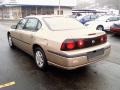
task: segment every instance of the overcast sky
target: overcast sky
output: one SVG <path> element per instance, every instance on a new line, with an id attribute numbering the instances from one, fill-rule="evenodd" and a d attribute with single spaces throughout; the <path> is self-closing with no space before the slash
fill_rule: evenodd
<path id="1" fill-rule="evenodd" d="M 59 5 L 59 0 L 0 0 L 1 1 L 3 1 L 3 4 L 20 4 L 33 5 L 54 5 L 52 6 L 57 5 Z M 60 0 L 61 7 L 62 6 L 75 6 L 76 4 L 76 0 Z"/>
<path id="2" fill-rule="evenodd" d="M 32 3 L 38 2 L 36 3 L 40 2 L 44 2 L 47 3 L 48 1 L 49 4 L 54 3 L 59 2 L 59 0 L 34 0 L 36 1 L 32 0 L 0 0 L 1 1 L 7 2 L 14 1 L 20 2 L 27 3 L 32 1 Z M 75 1 L 77 1 L 76 4 L 82 2 L 88 2 L 92 3 L 96 0 L 60 0 L 61 2 L 62 3 L 75 4 Z M 51 2 L 52 3 L 50 3 L 50 2 Z"/>
<path id="3" fill-rule="evenodd" d="M 94 2 L 96 0 L 77 0 L 77 4 L 78 3 L 82 1 L 89 2 Z"/>
<path id="4" fill-rule="evenodd" d="M 81 2 L 81 1 L 89 1 L 89 2 L 94 2 L 95 0 L 76 0 L 77 2 Z M 10 0 L 0 0 L 0 1 L 10 1 Z M 11 0 L 11 1 L 17 1 L 17 0 Z M 26 0 L 23 1 L 26 1 Z M 33 0 L 33 1 L 35 1 Z M 61 0 L 61 1 L 63 1 Z M 19 1 L 19 0 L 18 0 Z M 31 0 L 30 0 L 31 1 Z M 56 1 L 56 0 L 55 0 Z M 69 1 L 69 0 L 68 1 Z"/>

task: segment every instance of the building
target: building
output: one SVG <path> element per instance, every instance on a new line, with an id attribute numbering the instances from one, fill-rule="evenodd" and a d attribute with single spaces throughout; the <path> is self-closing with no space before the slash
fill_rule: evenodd
<path id="1" fill-rule="evenodd" d="M 57 14 L 66 15 L 71 15 L 72 13 L 72 9 L 76 4 L 76 0 L 0 0 L 0 19 L 15 19 L 22 18 L 29 15 L 38 15 L 36 14 L 45 15 L 59 15 Z M 60 14 L 59 12 L 60 10 Z"/>
<path id="2" fill-rule="evenodd" d="M 82 15 L 86 15 L 99 14 L 99 15 L 103 14 L 107 14 L 107 12 L 106 11 L 102 11 L 93 9 L 73 9 L 72 11 L 73 15 L 78 15 L 78 14 Z"/>

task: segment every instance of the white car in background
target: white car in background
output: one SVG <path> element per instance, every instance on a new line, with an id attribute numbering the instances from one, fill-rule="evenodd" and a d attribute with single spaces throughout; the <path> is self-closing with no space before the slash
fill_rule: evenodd
<path id="1" fill-rule="evenodd" d="M 120 20 L 120 16 L 102 16 L 97 19 L 93 21 L 88 22 L 84 25 L 88 27 L 93 27 L 97 29 L 97 30 L 110 31 L 110 26 L 114 24 L 115 23 L 119 22 Z"/>

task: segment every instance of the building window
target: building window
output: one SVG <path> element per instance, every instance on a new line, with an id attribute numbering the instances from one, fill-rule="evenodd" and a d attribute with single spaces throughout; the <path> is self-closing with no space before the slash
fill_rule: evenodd
<path id="1" fill-rule="evenodd" d="M 41 10 L 41 14 L 44 15 L 49 15 L 54 14 L 54 8 L 52 7 L 42 7 Z"/>
<path id="2" fill-rule="evenodd" d="M 22 16 L 24 17 L 30 15 L 34 15 L 38 14 L 45 15 L 50 15 L 54 14 L 54 7 L 42 6 L 22 6 Z"/>
<path id="3" fill-rule="evenodd" d="M 60 15 L 63 15 L 63 10 L 60 10 Z M 59 15 L 59 9 L 57 12 L 57 15 Z"/>
<path id="4" fill-rule="evenodd" d="M 10 18 L 9 13 L 9 8 L 5 7 L 3 13 L 3 18 Z"/>
<path id="5" fill-rule="evenodd" d="M 37 7 L 37 14 L 41 14 L 41 7 Z"/>

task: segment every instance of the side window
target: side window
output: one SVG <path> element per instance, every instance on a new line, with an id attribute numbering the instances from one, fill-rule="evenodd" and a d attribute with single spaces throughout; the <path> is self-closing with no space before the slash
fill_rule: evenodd
<path id="1" fill-rule="evenodd" d="M 93 20 L 97 18 L 97 15 L 91 15 L 91 19 Z"/>
<path id="2" fill-rule="evenodd" d="M 25 25 L 27 21 L 27 19 L 22 19 L 19 23 L 18 22 L 17 29 L 21 29 L 19 30 L 23 29 L 23 28 Z"/>
<path id="3" fill-rule="evenodd" d="M 84 17 L 84 19 L 85 21 L 90 20 L 90 16 L 88 15 Z"/>
<path id="4" fill-rule="evenodd" d="M 37 19 L 31 18 L 30 20 L 29 18 L 24 28 L 25 29 L 32 31 L 35 31 L 37 29 L 38 21 Z"/>
<path id="5" fill-rule="evenodd" d="M 118 18 L 116 17 L 111 17 L 107 20 L 112 21 L 118 21 Z"/>
<path id="6" fill-rule="evenodd" d="M 120 20 L 120 17 L 118 17 L 118 20 Z"/>

